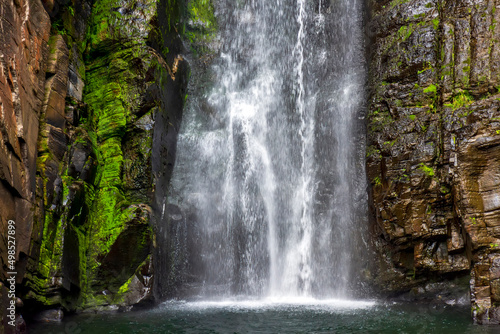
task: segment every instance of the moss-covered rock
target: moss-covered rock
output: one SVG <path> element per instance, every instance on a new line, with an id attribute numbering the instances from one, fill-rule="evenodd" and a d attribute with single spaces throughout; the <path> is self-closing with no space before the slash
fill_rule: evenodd
<path id="1" fill-rule="evenodd" d="M 51 16 L 52 24 L 44 106 L 42 111 L 38 149 L 37 209 L 35 215 L 36 232 L 32 237 L 31 255 L 22 291 L 28 310 L 61 307 L 66 310 L 111 309 L 152 301 L 153 268 L 152 253 L 154 230 L 151 223 L 154 186 L 153 163 L 175 158 L 175 150 L 166 156 L 153 156 L 153 138 L 156 132 L 168 138 L 161 143 L 174 147 L 182 109 L 187 69 L 181 54 L 182 43 L 177 32 L 185 7 L 175 1 L 134 1 L 100 0 L 96 1 L 74 0 L 63 6 L 57 1 L 45 7 Z M 82 15 L 74 14 L 77 8 Z M 161 119 L 157 128 L 156 119 Z"/>
<path id="2" fill-rule="evenodd" d="M 120 288 L 134 275 L 137 269 L 149 255 L 152 233 L 149 224 L 150 214 L 136 213 L 137 206 L 147 202 L 147 198 L 131 198 L 126 194 L 123 179 L 124 174 L 128 174 L 128 166 L 124 164 L 124 151 L 129 150 L 124 139 L 137 119 L 132 116 L 139 109 L 144 95 L 154 79 L 146 75 L 150 69 L 156 66 L 155 59 L 146 44 L 147 34 L 151 27 L 155 7 L 153 2 L 140 4 L 118 1 L 96 1 L 93 6 L 93 11 L 87 35 L 86 80 L 84 99 L 89 109 L 88 125 L 96 155 L 96 175 L 93 184 L 94 190 L 85 224 L 86 232 L 86 258 L 82 262 L 81 281 L 86 283 L 81 287 L 81 307 L 98 307 L 122 303 L 122 297 L 128 290 Z M 152 190 L 151 178 L 142 183 L 144 193 Z M 151 146 L 151 135 L 144 148 L 136 145 L 137 155 Z M 149 170 L 147 163 L 142 169 Z M 149 131 L 152 131 L 153 123 L 151 122 Z M 120 248 L 128 244 L 125 250 Z"/>

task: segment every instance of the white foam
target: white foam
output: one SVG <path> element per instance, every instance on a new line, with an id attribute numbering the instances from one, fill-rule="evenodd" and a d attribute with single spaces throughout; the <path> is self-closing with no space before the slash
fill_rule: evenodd
<path id="1" fill-rule="evenodd" d="M 211 300 L 190 302 L 184 301 L 168 301 L 162 304 L 164 307 L 176 309 L 197 310 L 205 309 L 258 310 L 280 309 L 292 307 L 304 307 L 304 309 L 340 310 L 353 309 L 366 309 L 375 306 L 377 302 L 370 300 L 327 299 L 319 299 L 304 297 L 273 297 L 264 299 L 252 300 Z"/>

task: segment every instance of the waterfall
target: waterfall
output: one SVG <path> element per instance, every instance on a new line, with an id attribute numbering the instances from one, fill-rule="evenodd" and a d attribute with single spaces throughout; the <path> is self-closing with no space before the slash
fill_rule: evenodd
<path id="1" fill-rule="evenodd" d="M 290 0 L 216 0 L 215 4 L 220 30 L 221 49 L 211 68 L 212 77 L 208 86 L 194 88 L 196 94 L 189 96 L 177 147 L 177 158 L 162 217 L 176 226 L 161 231 L 175 248 L 172 257 L 186 295 L 205 297 L 351 297 L 364 262 L 367 201 L 364 162 L 364 141 L 363 120 L 365 71 L 362 26 L 363 0 Z"/>

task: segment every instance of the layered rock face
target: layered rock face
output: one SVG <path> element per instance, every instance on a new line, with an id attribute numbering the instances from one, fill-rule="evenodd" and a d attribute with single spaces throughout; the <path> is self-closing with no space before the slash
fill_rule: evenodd
<path id="1" fill-rule="evenodd" d="M 36 165 L 38 130 L 44 94 L 46 60 L 48 56 L 48 43 L 50 35 L 50 20 L 40 1 L 26 1 L 0 1 L 0 170 L 0 228 L 1 232 L 0 249 L 1 266 L 0 281 L 4 283 L 0 288 L 2 314 L 6 311 L 7 290 L 3 287 L 6 283 L 8 263 L 8 220 L 16 221 L 16 235 L 17 283 L 21 283 L 31 249 L 31 236 L 34 230 L 34 225 L 32 209 L 36 204 Z M 1 321 L 0 331 L 5 333 L 8 329 Z"/>
<path id="2" fill-rule="evenodd" d="M 169 178 L 161 173 L 173 164 L 177 131 L 179 127 L 187 80 L 188 66 L 179 55 L 182 47 L 177 29 L 181 15 L 181 5 L 175 1 L 142 1 L 136 2 L 107 0 L 43 1 L 0 1 L 0 151 L 0 216 L 2 235 L 0 245 L 2 266 L 0 281 L 5 283 L 7 268 L 7 220 L 15 220 L 17 245 L 16 262 L 18 294 L 24 301 L 24 312 L 61 307 L 65 310 L 100 309 L 115 309 L 152 301 L 154 230 L 153 226 L 155 182 Z M 2 303 L 6 302 L 6 290 L 1 288 Z M 153 137 L 159 136 L 157 143 L 153 148 Z"/>
<path id="3" fill-rule="evenodd" d="M 17 258 L 21 260 L 16 268 L 22 273 L 26 265 L 26 257 L 30 252 L 30 240 L 33 229 L 33 217 L 31 210 L 35 203 L 37 143 L 40 117 L 44 95 L 46 60 L 49 56 L 48 43 L 50 35 L 50 20 L 40 1 L 1 1 L 0 6 L 0 46 L 0 112 L 0 134 L 2 139 L 0 143 L 0 198 L 0 215 L 2 234 L 0 249 L 2 269 L 7 267 L 7 223 L 9 219 L 17 222 Z M 5 279 L 6 272 L 2 270 L 0 278 Z"/>
<path id="4" fill-rule="evenodd" d="M 411 290 L 417 294 L 433 293 L 436 283 L 447 281 L 452 289 L 468 288 L 458 281 L 450 282 L 454 278 L 470 278 L 470 293 L 474 319 L 480 323 L 500 323 L 500 61 L 500 2 L 493 0 L 456 0 L 450 1 L 412 0 L 372 1 L 370 5 L 371 16 L 369 29 L 372 33 L 370 52 L 370 96 L 368 116 L 369 145 L 367 152 L 368 177 L 371 182 L 372 210 L 381 269 L 377 274 L 378 285 L 387 292 L 400 293 Z M 446 289 L 439 292 L 447 299 Z"/>

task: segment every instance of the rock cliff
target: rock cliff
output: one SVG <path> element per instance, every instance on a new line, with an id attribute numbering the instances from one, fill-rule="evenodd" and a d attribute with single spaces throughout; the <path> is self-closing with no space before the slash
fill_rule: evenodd
<path id="1" fill-rule="evenodd" d="M 189 68 L 181 56 L 182 46 L 180 36 L 183 5 L 175 1 L 59 0 L 39 0 L 11 1 L 0 1 L 0 151 L 0 208 L 1 234 L 0 249 L 2 269 L 0 275 L 2 304 L 7 302 L 5 285 L 8 265 L 7 238 L 8 220 L 14 220 L 16 225 L 16 264 L 17 294 L 25 301 L 21 313 L 32 314 L 45 309 L 61 309 L 68 311 L 128 308 L 132 305 L 151 303 L 153 299 L 154 271 L 152 257 L 154 250 L 155 183 L 164 183 L 174 162 L 176 137 L 180 124 Z M 3 326 L 4 332 L 13 329 Z"/>
<path id="2" fill-rule="evenodd" d="M 376 277 L 380 289 L 396 294 L 410 291 L 414 296 L 437 295 L 446 300 L 453 289 L 467 290 L 470 277 L 470 294 L 474 320 L 480 323 L 500 323 L 500 229 L 500 110 L 500 15 L 500 2 L 492 0 L 409 0 L 375 1 L 370 2 L 370 58 L 367 167 L 371 188 L 371 200 L 375 234 L 375 245 L 381 262 Z"/>

